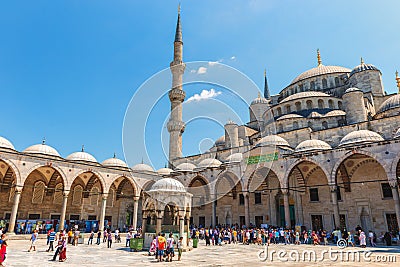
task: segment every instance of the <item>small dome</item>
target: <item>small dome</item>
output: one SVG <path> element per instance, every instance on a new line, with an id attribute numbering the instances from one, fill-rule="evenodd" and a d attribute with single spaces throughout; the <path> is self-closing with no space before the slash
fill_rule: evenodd
<path id="1" fill-rule="evenodd" d="M 92 155 L 88 153 L 83 151 L 78 151 L 80 152 L 75 152 L 66 157 L 67 160 L 80 161 L 93 162 L 97 163 L 97 160 Z"/>
<path id="2" fill-rule="evenodd" d="M 225 135 L 222 136 L 215 141 L 215 145 L 217 146 L 226 144 L 225 143 Z"/>
<path id="3" fill-rule="evenodd" d="M 353 87 L 352 88 L 348 88 L 345 92 L 344 94 L 355 92 L 361 92 L 362 94 L 363 91 L 357 88 Z"/>
<path id="4" fill-rule="evenodd" d="M 114 158 L 107 159 L 101 163 L 101 164 L 105 166 L 116 167 L 121 167 L 128 168 L 128 166 L 123 160 L 113 157 Z"/>
<path id="5" fill-rule="evenodd" d="M 400 108 L 400 94 L 395 94 L 397 95 L 392 96 L 383 102 L 379 108 L 377 112 L 377 114 L 382 113 L 391 109 L 398 108 Z"/>
<path id="6" fill-rule="evenodd" d="M 302 92 L 291 95 L 282 100 L 280 103 L 282 103 L 286 102 L 303 98 L 314 97 L 331 97 L 331 96 L 325 93 L 314 91 L 308 91 L 306 92 Z"/>
<path id="7" fill-rule="evenodd" d="M 0 147 L 2 148 L 6 148 L 10 149 L 15 150 L 15 149 L 11 142 L 5 138 L 0 136 Z"/>
<path id="8" fill-rule="evenodd" d="M 202 168 L 218 168 L 222 163 L 217 159 L 208 158 L 203 160 L 199 163 L 199 167 Z"/>
<path id="9" fill-rule="evenodd" d="M 345 116 L 346 114 L 346 112 L 341 110 L 332 110 L 334 111 L 330 111 L 323 116 L 326 117 L 341 116 Z"/>
<path id="10" fill-rule="evenodd" d="M 357 66 L 351 71 L 350 76 L 354 75 L 353 74 L 368 70 L 375 70 L 380 71 L 377 67 L 371 64 L 366 64 L 362 62 L 361 64 Z"/>
<path id="11" fill-rule="evenodd" d="M 33 145 L 25 149 L 23 152 L 33 154 L 40 154 L 54 156 L 61 157 L 59 153 L 54 148 L 42 143 L 43 144 L 39 144 Z"/>
<path id="12" fill-rule="evenodd" d="M 243 154 L 241 153 L 235 153 L 231 155 L 227 158 L 227 160 L 228 162 L 233 163 L 237 162 L 241 162 L 243 158 Z"/>
<path id="13" fill-rule="evenodd" d="M 234 121 L 230 120 L 228 120 L 228 122 L 224 125 L 237 125 Z"/>
<path id="14" fill-rule="evenodd" d="M 342 138 L 339 145 L 340 146 L 352 144 L 362 143 L 369 142 L 375 142 L 382 141 L 384 140 L 382 136 L 375 132 L 367 130 L 360 130 L 352 132 L 351 132 Z"/>
<path id="15" fill-rule="evenodd" d="M 400 127 L 395 134 L 394 137 L 394 139 L 396 139 L 400 138 Z"/>
<path id="16" fill-rule="evenodd" d="M 157 169 L 157 173 L 161 175 L 170 175 L 171 172 L 173 172 L 173 170 L 169 168 L 162 168 L 158 170 Z"/>
<path id="17" fill-rule="evenodd" d="M 169 191 L 186 193 L 185 187 L 184 187 L 182 183 L 175 179 L 169 178 L 164 178 L 155 182 L 152 186 L 150 191 Z"/>
<path id="18" fill-rule="evenodd" d="M 295 78 L 291 83 L 292 84 L 296 83 L 296 82 L 304 80 L 309 78 L 327 74 L 342 73 L 347 73 L 351 72 L 351 70 L 347 68 L 339 66 L 326 66 L 321 64 L 317 67 L 311 69 L 304 72 Z"/>
<path id="19" fill-rule="evenodd" d="M 196 167 L 194 164 L 190 163 L 183 163 L 179 164 L 176 168 L 176 170 L 180 171 L 189 172 L 193 171 Z"/>
<path id="20" fill-rule="evenodd" d="M 289 143 L 284 139 L 281 137 L 277 135 L 269 135 L 262 138 L 257 142 L 255 147 L 272 146 L 288 146 L 289 148 Z"/>
<path id="21" fill-rule="evenodd" d="M 302 142 L 295 148 L 295 152 L 303 152 L 317 150 L 330 150 L 331 148 L 331 146 L 329 144 L 325 142 L 320 140 L 313 139 L 311 140 L 306 140 Z"/>
<path id="22" fill-rule="evenodd" d="M 277 121 L 288 119 L 293 119 L 304 118 L 303 116 L 296 114 L 287 114 L 285 115 L 284 115 L 278 118 Z"/>
<path id="23" fill-rule="evenodd" d="M 143 171 L 154 172 L 154 169 L 150 166 L 146 164 L 142 163 L 138 164 L 137 164 L 131 168 L 133 169 L 131 170 L 138 171 Z"/>
<path id="24" fill-rule="evenodd" d="M 258 97 L 251 102 L 251 105 L 260 104 L 268 104 L 268 100 L 267 99 L 263 97 L 259 94 Z"/>
<path id="25" fill-rule="evenodd" d="M 320 118 L 323 116 L 319 113 L 314 111 L 315 112 L 311 112 L 308 117 L 309 118 Z"/>

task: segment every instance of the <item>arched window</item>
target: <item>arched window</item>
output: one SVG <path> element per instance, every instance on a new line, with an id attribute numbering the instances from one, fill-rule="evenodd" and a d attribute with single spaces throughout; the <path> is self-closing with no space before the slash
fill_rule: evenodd
<path id="1" fill-rule="evenodd" d="M 291 113 L 291 109 L 290 105 L 286 105 L 286 113 Z"/>
<path id="2" fill-rule="evenodd" d="M 303 92 L 304 90 L 303 84 L 300 84 L 299 87 L 300 92 Z"/>
<path id="3" fill-rule="evenodd" d="M 313 124 L 312 123 L 310 120 L 308 123 L 308 127 L 312 129 Z"/>
<path id="4" fill-rule="evenodd" d="M 313 80 L 310 84 L 310 90 L 315 90 L 315 83 Z"/>
<path id="5" fill-rule="evenodd" d="M 338 86 L 340 85 L 340 82 L 338 77 L 335 77 L 335 85 Z"/>
<path id="6" fill-rule="evenodd" d="M 306 103 L 307 109 L 312 109 L 313 107 L 312 101 L 311 100 L 307 100 Z"/>
<path id="7" fill-rule="evenodd" d="M 39 181 L 34 184 L 34 188 L 32 198 L 32 204 L 40 204 L 43 202 L 43 198 L 45 193 L 45 190 L 46 186 L 44 182 L 40 181 Z"/>
<path id="8" fill-rule="evenodd" d="M 56 185 L 54 194 L 53 203 L 54 204 L 62 204 L 63 200 L 63 185 L 64 184 L 60 183 Z"/>
<path id="9" fill-rule="evenodd" d="M 107 199 L 107 201 L 106 205 L 109 207 L 113 207 L 113 204 L 115 196 L 115 191 L 114 189 L 110 189 L 109 192 Z"/>
<path id="10" fill-rule="evenodd" d="M 90 205 L 97 206 L 98 204 L 99 193 L 100 191 L 97 187 L 93 187 L 90 194 Z"/>
<path id="11" fill-rule="evenodd" d="M 81 185 L 78 185 L 74 187 L 73 194 L 72 205 L 80 205 L 82 204 L 83 188 Z"/>
<path id="12" fill-rule="evenodd" d="M 293 122 L 293 128 L 294 130 L 299 128 L 298 122 Z"/>
<path id="13" fill-rule="evenodd" d="M 323 109 L 324 107 L 324 101 L 321 99 L 319 99 L 318 102 L 318 107 L 319 109 Z"/>
<path id="14" fill-rule="evenodd" d="M 323 129 L 327 129 L 328 127 L 328 123 L 325 121 L 322 122 L 322 127 Z"/>
<path id="15" fill-rule="evenodd" d="M 328 105 L 330 109 L 334 109 L 334 105 L 333 100 L 328 100 Z"/>
<path id="16" fill-rule="evenodd" d="M 301 111 L 301 102 L 297 102 L 295 103 L 296 109 L 296 111 Z"/>
<path id="17" fill-rule="evenodd" d="M 277 116 L 281 116 L 282 114 L 282 112 L 281 107 L 278 107 L 277 110 Z"/>
<path id="18" fill-rule="evenodd" d="M 342 102 L 340 101 L 338 101 L 338 109 L 342 110 L 343 106 L 342 108 Z"/>
<path id="19" fill-rule="evenodd" d="M 278 132 L 283 132 L 283 126 L 284 125 L 280 124 L 278 126 Z"/>
<path id="20" fill-rule="evenodd" d="M 324 78 L 323 77 L 322 82 L 323 89 L 326 89 L 328 86 L 327 81 L 328 80 Z"/>

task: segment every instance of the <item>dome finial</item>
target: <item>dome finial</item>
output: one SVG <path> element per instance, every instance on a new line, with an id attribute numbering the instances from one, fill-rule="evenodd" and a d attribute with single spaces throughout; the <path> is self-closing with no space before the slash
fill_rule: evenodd
<path id="1" fill-rule="evenodd" d="M 317 49 L 317 54 L 318 66 L 321 66 L 322 65 L 322 61 L 321 58 L 320 51 L 321 50 Z"/>
<path id="2" fill-rule="evenodd" d="M 84 152 L 84 145 L 82 145 L 81 152 Z"/>
<path id="3" fill-rule="evenodd" d="M 258 94 L 258 98 L 261 98 L 261 95 L 259 91 Z"/>
<path id="4" fill-rule="evenodd" d="M 398 92 L 400 95 L 400 79 L 398 71 L 396 69 L 396 77 L 397 85 L 399 92 Z"/>
<path id="5" fill-rule="evenodd" d="M 364 65 L 365 64 L 362 56 L 361 59 L 361 63 L 359 64 Z"/>
<path id="6" fill-rule="evenodd" d="M 116 158 L 116 153 L 114 151 L 113 158 Z"/>
<path id="7" fill-rule="evenodd" d="M 42 140 L 42 145 L 45 145 L 46 140 L 44 136 Z"/>

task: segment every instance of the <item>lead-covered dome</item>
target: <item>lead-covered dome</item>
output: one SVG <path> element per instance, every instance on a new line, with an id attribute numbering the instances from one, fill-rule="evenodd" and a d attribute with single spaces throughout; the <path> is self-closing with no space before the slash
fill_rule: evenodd
<path id="1" fill-rule="evenodd" d="M 306 71 L 302 73 L 294 79 L 291 83 L 292 84 L 296 83 L 303 80 L 321 75 L 330 74 L 350 73 L 352 71 L 349 69 L 344 67 L 338 66 L 327 66 L 320 64 L 320 65 L 316 67 Z"/>
<path id="2" fill-rule="evenodd" d="M 95 157 L 88 153 L 83 151 L 78 151 L 80 152 L 75 152 L 66 157 L 67 160 L 78 161 L 92 162 L 97 163 L 97 159 L 96 161 Z"/>
<path id="3" fill-rule="evenodd" d="M 269 135 L 262 138 L 256 143 L 255 147 L 272 146 L 288 146 L 289 148 L 289 143 L 283 138 L 277 135 Z"/>
<path id="4" fill-rule="evenodd" d="M 203 160 L 199 163 L 199 167 L 202 168 L 218 168 L 222 163 L 217 159 L 208 158 Z"/>
<path id="5" fill-rule="evenodd" d="M 353 69 L 350 74 L 351 77 L 353 74 L 368 70 L 373 70 L 380 71 L 377 67 L 371 64 L 365 64 L 363 61 L 362 63 L 354 68 Z"/>
<path id="6" fill-rule="evenodd" d="M 2 148 L 6 148 L 10 149 L 15 150 L 14 146 L 13 145 L 9 140 L 5 138 L 0 136 L 0 147 Z"/>
<path id="7" fill-rule="evenodd" d="M 377 112 L 377 114 L 382 113 L 391 109 L 398 108 L 400 108 L 400 94 L 395 94 L 397 95 L 392 96 L 383 102 L 379 108 Z"/>
<path id="8" fill-rule="evenodd" d="M 104 160 L 101 164 L 104 166 L 116 167 L 120 167 L 127 168 L 128 166 L 124 161 L 115 157 L 112 158 Z"/>
<path id="9" fill-rule="evenodd" d="M 162 168 L 158 170 L 157 169 L 157 173 L 161 175 L 170 175 L 173 170 L 169 168 L 168 168 L 164 167 L 166 168 Z"/>
<path id="10" fill-rule="evenodd" d="M 154 169 L 150 166 L 146 164 L 142 163 L 139 163 L 132 167 L 132 170 L 137 171 L 145 171 L 154 172 Z"/>
<path id="11" fill-rule="evenodd" d="M 288 119 L 299 119 L 304 118 L 304 117 L 298 114 L 286 114 L 282 116 L 277 119 L 277 121 Z"/>
<path id="12" fill-rule="evenodd" d="M 268 100 L 267 99 L 263 97 L 259 94 L 258 97 L 251 102 L 251 105 L 260 104 L 268 104 Z"/>
<path id="13" fill-rule="evenodd" d="M 43 142 L 44 143 L 40 144 L 33 145 L 25 149 L 23 152 L 33 154 L 38 154 L 54 156 L 61 157 L 57 150 L 52 147 L 47 145 Z"/>
<path id="14" fill-rule="evenodd" d="M 306 140 L 302 142 L 295 148 L 295 152 L 304 152 L 318 150 L 328 150 L 332 149 L 330 145 L 324 141 L 313 139 L 310 140 Z"/>
<path id="15" fill-rule="evenodd" d="M 357 131 L 351 132 L 342 138 L 340 142 L 339 146 L 355 144 L 362 143 L 366 143 L 384 141 L 383 137 L 377 133 L 372 131 L 366 130 L 359 130 Z"/>
<path id="16" fill-rule="evenodd" d="M 184 163 L 179 164 L 176 168 L 177 171 L 189 172 L 193 171 L 196 167 L 195 165 L 191 163 L 186 162 Z"/>
<path id="17" fill-rule="evenodd" d="M 225 135 L 222 136 L 215 141 L 215 145 L 217 146 L 226 144 L 225 143 Z"/>
<path id="18" fill-rule="evenodd" d="M 227 158 L 227 160 L 228 162 L 233 163 L 241 162 L 243 158 L 243 154 L 241 153 L 235 153 L 231 155 Z"/>
<path id="19" fill-rule="evenodd" d="M 160 191 L 179 192 L 186 193 L 186 190 L 182 183 L 175 179 L 169 178 L 164 178 L 159 180 L 153 184 L 150 191 Z"/>
<path id="20" fill-rule="evenodd" d="M 282 103 L 286 102 L 303 98 L 314 97 L 331 97 L 331 96 L 325 93 L 314 91 L 305 91 L 307 92 L 302 92 L 291 95 L 283 99 L 280 103 Z"/>

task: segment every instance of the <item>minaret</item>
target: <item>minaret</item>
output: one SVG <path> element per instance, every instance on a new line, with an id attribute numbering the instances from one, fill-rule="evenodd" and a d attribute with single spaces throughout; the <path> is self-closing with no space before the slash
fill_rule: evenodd
<path id="1" fill-rule="evenodd" d="M 400 79 L 398 71 L 396 71 L 395 76 L 396 74 L 396 79 L 395 77 L 397 84 L 398 90 L 398 94 L 400 94 Z"/>
<path id="2" fill-rule="evenodd" d="M 264 98 L 269 99 L 270 99 L 270 94 L 268 86 L 267 78 L 266 74 L 266 70 L 264 70 Z"/>
<path id="3" fill-rule="evenodd" d="M 185 124 L 182 120 L 182 103 L 185 98 L 185 93 L 182 88 L 182 77 L 184 73 L 185 68 L 185 64 L 183 62 L 183 46 L 181 25 L 180 18 L 180 4 L 178 10 L 178 16 L 175 36 L 174 47 L 174 56 L 173 60 L 170 64 L 170 68 L 172 75 L 172 87 L 169 93 L 169 97 L 171 104 L 171 112 L 169 121 L 167 125 L 168 132 L 170 133 L 169 148 L 169 167 L 172 168 L 174 160 L 182 156 L 182 135 L 185 128 Z"/>

